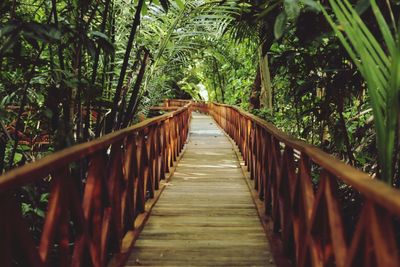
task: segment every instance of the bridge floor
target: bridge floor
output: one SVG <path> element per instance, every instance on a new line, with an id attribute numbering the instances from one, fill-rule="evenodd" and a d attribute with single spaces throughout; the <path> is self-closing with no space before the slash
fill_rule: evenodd
<path id="1" fill-rule="evenodd" d="M 139 237 L 129 258 L 126 266 L 275 266 L 266 236 L 258 216 L 248 188 L 232 145 L 224 134 L 209 116 L 193 113 L 189 141 L 185 151 L 170 182 L 152 211 L 150 218 Z"/>

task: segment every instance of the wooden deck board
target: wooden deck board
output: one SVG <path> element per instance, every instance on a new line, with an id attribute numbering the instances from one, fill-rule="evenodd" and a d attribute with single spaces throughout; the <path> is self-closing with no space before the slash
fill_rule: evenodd
<path id="1" fill-rule="evenodd" d="M 190 136 L 185 153 L 179 163 L 171 180 L 153 210 L 150 218 L 135 245 L 126 266 L 275 266 L 270 250 L 269 245 L 241 170 L 232 145 L 210 117 L 194 113 L 191 127 Z"/>

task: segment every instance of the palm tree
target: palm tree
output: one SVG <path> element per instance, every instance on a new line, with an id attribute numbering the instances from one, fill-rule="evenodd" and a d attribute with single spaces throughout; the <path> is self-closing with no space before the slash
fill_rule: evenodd
<path id="1" fill-rule="evenodd" d="M 334 19 L 328 14 L 327 10 L 320 6 L 323 13 L 364 78 L 367 84 L 369 97 L 374 116 L 380 173 L 379 177 L 387 183 L 393 185 L 393 178 L 397 155 L 396 149 L 398 140 L 399 101 L 400 79 L 400 43 L 398 30 L 394 18 L 390 2 L 386 1 L 387 7 L 389 11 L 392 25 L 388 24 L 375 0 L 370 1 L 371 7 L 384 40 L 383 44 L 378 42 L 377 38 L 370 31 L 348 0 L 329 0 L 334 15 Z"/>

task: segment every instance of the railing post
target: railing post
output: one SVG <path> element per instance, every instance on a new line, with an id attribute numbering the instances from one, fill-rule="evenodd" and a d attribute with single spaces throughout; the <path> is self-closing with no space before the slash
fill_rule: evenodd
<path id="1" fill-rule="evenodd" d="M 137 168 L 136 165 L 136 155 L 137 151 L 136 140 L 136 135 L 129 135 L 126 140 L 126 152 L 124 156 L 124 180 L 125 186 L 123 190 L 122 197 L 122 221 L 124 225 L 124 231 L 132 230 L 134 229 L 135 211 L 135 206 L 134 193 L 135 189 L 134 181 L 136 176 L 135 172 Z"/>
<path id="2" fill-rule="evenodd" d="M 138 174 L 135 189 L 136 187 L 137 196 L 136 200 L 137 206 L 136 204 L 137 213 L 141 213 L 144 212 L 146 199 L 147 183 L 148 170 L 147 163 L 147 149 L 146 149 L 144 133 L 143 131 L 138 133 L 137 140 L 137 149 L 139 154 L 137 158 Z"/>
<path id="3" fill-rule="evenodd" d="M 121 210 L 121 190 L 123 179 L 123 164 L 122 160 L 123 146 L 123 141 L 121 140 L 114 143 L 111 147 L 111 152 L 110 157 L 112 160 L 110 163 L 110 170 L 108 174 L 107 180 L 108 200 L 110 201 L 111 215 L 111 219 L 109 229 L 112 251 L 115 252 L 119 252 L 123 235 L 122 231 Z"/>

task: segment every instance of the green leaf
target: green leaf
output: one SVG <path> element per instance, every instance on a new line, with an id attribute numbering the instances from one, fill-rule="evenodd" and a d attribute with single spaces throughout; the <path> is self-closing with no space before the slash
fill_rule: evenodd
<path id="1" fill-rule="evenodd" d="M 141 11 L 141 15 L 143 16 L 147 15 L 148 11 L 148 7 L 146 3 L 144 1 Z"/>
<path id="2" fill-rule="evenodd" d="M 108 36 L 105 34 L 99 31 L 94 31 L 90 32 L 90 34 L 91 36 L 107 40 L 109 40 Z"/>
<path id="3" fill-rule="evenodd" d="M 383 37 L 386 43 L 391 54 L 395 54 L 396 46 L 396 44 L 393 37 L 389 26 L 386 22 L 384 17 L 382 13 L 377 5 L 375 0 L 371 0 L 372 8 L 373 11 L 376 18 Z"/>
<path id="4" fill-rule="evenodd" d="M 10 51 L 19 41 L 19 36 L 16 34 L 14 34 L 7 38 L 6 41 L 1 44 L 0 45 L 0 55 L 4 54 Z"/>
<path id="5" fill-rule="evenodd" d="M 47 203 L 49 199 L 49 193 L 43 193 L 40 197 L 40 202 L 43 203 Z"/>
<path id="6" fill-rule="evenodd" d="M 287 18 L 287 16 L 285 12 L 281 12 L 278 16 L 275 22 L 274 29 L 274 34 L 276 39 L 280 39 L 283 35 L 284 32 L 286 28 Z"/>
<path id="7" fill-rule="evenodd" d="M 61 37 L 61 34 L 58 29 L 51 25 L 42 24 L 36 23 L 26 23 L 28 24 L 24 24 L 22 34 L 31 38 L 35 38 L 36 40 L 49 43 L 53 43 L 59 41 Z"/>
<path id="8" fill-rule="evenodd" d="M 22 203 L 21 207 L 22 211 L 22 214 L 25 215 L 33 210 L 32 209 L 32 208 L 30 204 L 26 203 Z"/>
<path id="9" fill-rule="evenodd" d="M 183 10 L 185 6 L 184 1 L 185 0 L 175 0 L 176 3 L 178 7 L 182 10 Z"/>
<path id="10" fill-rule="evenodd" d="M 382 35 L 386 43 L 389 53 L 387 53 L 382 43 L 378 42 L 377 38 L 373 35 L 359 15 L 360 10 L 356 11 L 348 0 L 328 0 L 339 24 L 336 24 L 326 10 L 322 9 L 324 15 L 354 62 L 365 80 L 368 87 L 368 93 L 374 116 L 380 173 L 379 177 L 391 185 L 393 184 L 393 172 L 396 134 L 400 108 L 398 100 L 399 96 L 400 76 L 400 66 L 398 66 L 400 51 L 400 45 L 393 35 L 375 0 L 368 1 L 368 4 L 361 1 L 358 4 L 371 5 Z"/>
<path id="11" fill-rule="evenodd" d="M 17 163 L 21 161 L 23 156 L 21 153 L 15 153 L 14 160 L 15 163 Z"/>
<path id="12" fill-rule="evenodd" d="M 34 211 L 36 215 L 42 218 L 46 217 L 45 216 L 45 212 L 42 210 L 38 208 L 37 207 Z"/>
<path id="13" fill-rule="evenodd" d="M 371 4 L 370 0 L 358 0 L 357 5 L 356 4 L 355 9 L 359 15 L 361 15 L 369 8 Z"/>
<path id="14" fill-rule="evenodd" d="M 300 13 L 300 8 L 299 1 L 297 0 L 284 0 L 284 9 L 287 15 L 288 19 L 292 20 L 296 20 Z"/>
<path id="15" fill-rule="evenodd" d="M 92 31 L 90 34 L 95 41 L 101 49 L 105 52 L 109 54 L 113 52 L 115 49 L 113 44 L 109 37 L 105 34 L 101 32 L 97 31 Z M 90 51 L 90 49 L 95 49 L 91 43 L 90 45 L 88 41 L 87 45 L 90 53 L 94 55 L 94 51 Z"/>
<path id="16" fill-rule="evenodd" d="M 30 151 L 31 149 L 29 146 L 25 145 L 20 145 L 19 149 L 21 149 L 23 151 Z"/>
<path id="17" fill-rule="evenodd" d="M 0 38 L 11 33 L 12 32 L 17 28 L 15 24 L 10 24 L 2 26 L 0 28 Z"/>
<path id="18" fill-rule="evenodd" d="M 319 5 L 318 4 L 315 0 L 300 0 L 301 4 L 302 3 L 306 6 L 307 6 L 316 11 L 320 11 L 321 10 Z"/>

